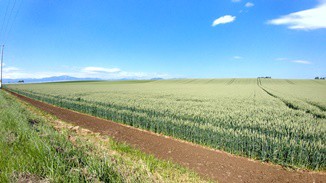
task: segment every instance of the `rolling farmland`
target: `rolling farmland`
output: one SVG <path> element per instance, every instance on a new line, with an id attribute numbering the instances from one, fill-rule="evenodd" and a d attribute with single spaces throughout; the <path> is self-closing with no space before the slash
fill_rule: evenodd
<path id="1" fill-rule="evenodd" d="M 144 81 L 80 82 L 52 83 L 16 85 L 6 85 L 7 88 L 20 94 L 55 105 L 107 119 L 171 136 L 235 154 L 288 166 L 320 170 L 326 170 L 326 160 L 326 85 L 326 81 L 304 80 L 245 79 L 190 79 L 182 80 Z"/>

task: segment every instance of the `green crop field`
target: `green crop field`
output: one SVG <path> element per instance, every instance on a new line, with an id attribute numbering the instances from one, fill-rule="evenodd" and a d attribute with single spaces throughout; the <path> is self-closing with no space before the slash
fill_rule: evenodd
<path id="1" fill-rule="evenodd" d="M 326 170 L 326 81 L 316 80 L 292 80 L 258 79 L 188 79 L 186 80 L 135 81 L 115 81 L 50 83 L 38 84 L 6 85 L 8 89 L 32 98 L 70 109 L 156 132 L 226 151 L 231 153 L 293 167 L 321 170 Z"/>

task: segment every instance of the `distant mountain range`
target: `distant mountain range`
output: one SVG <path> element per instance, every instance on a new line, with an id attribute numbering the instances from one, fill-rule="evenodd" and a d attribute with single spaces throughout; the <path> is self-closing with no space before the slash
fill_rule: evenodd
<path id="1" fill-rule="evenodd" d="M 12 83 L 18 83 L 20 81 L 24 81 L 24 83 L 36 83 L 49 82 L 53 82 L 70 81 L 80 81 L 98 80 L 102 80 L 98 78 L 78 78 L 65 75 L 61 76 L 57 76 L 42 78 L 37 79 L 33 78 L 29 78 L 11 79 L 3 79 L 3 83 L 5 84 Z"/>
<path id="2" fill-rule="evenodd" d="M 52 82 L 56 82 L 73 81 L 91 81 L 102 80 L 104 79 L 94 78 L 78 78 L 65 75 L 61 75 L 63 76 L 57 76 L 42 78 L 37 79 L 33 78 L 29 78 L 11 79 L 3 79 L 3 83 L 6 84 L 15 83 L 19 83 L 19 81 L 24 81 L 24 83 L 35 83 Z M 121 79 L 115 79 L 118 80 L 137 80 L 137 78 L 123 78 Z M 164 78 L 153 78 L 150 80 L 161 80 Z"/>

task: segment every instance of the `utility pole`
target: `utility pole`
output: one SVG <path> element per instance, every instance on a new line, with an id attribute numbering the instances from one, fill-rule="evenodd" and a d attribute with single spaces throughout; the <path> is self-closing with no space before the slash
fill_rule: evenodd
<path id="1" fill-rule="evenodd" d="M 1 77 L 0 80 L 1 78 L 0 82 L 1 81 L 0 85 L 0 89 L 2 89 L 3 81 L 3 57 L 4 45 L 2 45 L 1 58 L 1 66 L 0 64 L 1 68 Z"/>

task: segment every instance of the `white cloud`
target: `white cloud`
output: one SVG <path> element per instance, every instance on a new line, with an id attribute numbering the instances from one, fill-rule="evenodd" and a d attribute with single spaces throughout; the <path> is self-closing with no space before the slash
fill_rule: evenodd
<path id="1" fill-rule="evenodd" d="M 230 23 L 234 21 L 235 21 L 236 17 L 234 16 L 229 15 L 225 15 L 225 16 L 220 17 L 215 20 L 214 21 L 212 24 L 212 26 L 217 26 L 215 25 Z"/>
<path id="2" fill-rule="evenodd" d="M 17 71 L 13 71 L 5 72 L 4 70 L 3 76 L 4 78 L 9 79 L 15 79 L 30 78 L 37 79 L 49 77 L 56 76 L 68 75 L 72 73 L 58 72 L 27 72 L 23 70 L 15 70 Z M 69 76 L 73 76 L 75 75 L 71 75 Z"/>
<path id="3" fill-rule="evenodd" d="M 123 71 L 121 72 L 117 75 L 114 77 L 117 79 L 125 78 L 130 79 L 143 79 L 160 78 L 169 78 L 171 77 L 167 74 L 161 73 L 153 73 L 137 72 L 131 72 Z"/>
<path id="4" fill-rule="evenodd" d="M 122 71 L 118 68 L 110 68 L 94 67 L 86 67 L 82 69 L 82 71 L 90 73 L 116 73 Z"/>
<path id="5" fill-rule="evenodd" d="M 21 70 L 19 68 L 13 67 L 5 67 L 4 65 L 3 72 L 15 72 Z"/>
<path id="6" fill-rule="evenodd" d="M 238 59 L 243 59 L 243 57 L 239 56 L 233 56 L 233 60 L 234 59 L 240 60 Z"/>
<path id="7" fill-rule="evenodd" d="M 279 58 L 274 59 L 278 61 L 284 61 L 289 59 L 287 58 L 281 57 Z"/>
<path id="8" fill-rule="evenodd" d="M 291 59 L 282 57 L 274 59 L 278 61 L 284 61 L 296 63 L 303 64 L 313 64 L 309 61 L 305 60 L 299 60 L 301 59 L 295 60 Z"/>
<path id="9" fill-rule="evenodd" d="M 86 67 L 81 69 L 81 73 L 77 73 L 74 75 L 78 75 L 80 77 L 89 77 L 93 78 L 110 79 L 120 79 L 124 78 L 129 79 L 148 79 L 152 78 L 157 77 L 167 78 L 168 76 L 167 74 L 153 73 L 138 72 L 134 72 L 124 71 L 118 68 L 113 68 L 93 67 Z"/>
<path id="10" fill-rule="evenodd" d="M 37 79 L 49 77 L 66 75 L 79 78 L 88 78 L 113 79 L 140 79 L 163 78 L 171 78 L 168 74 L 162 73 L 156 73 L 136 72 L 122 71 L 121 69 L 117 68 L 112 68 L 94 67 L 90 66 L 92 67 L 77 68 L 79 69 L 73 68 L 68 68 L 68 72 L 36 72 L 26 71 L 22 69 L 20 69 L 16 67 L 5 67 L 3 76 L 7 79 L 21 79 L 32 78 Z"/>
<path id="11" fill-rule="evenodd" d="M 306 30 L 313 30 L 317 29 L 326 28 L 326 2 L 323 2 L 322 4 L 314 8 L 296 12 L 288 14 L 289 15 L 282 16 L 279 18 L 270 20 L 267 22 L 268 24 L 279 25 L 286 25 L 289 29 Z"/>
<path id="12" fill-rule="evenodd" d="M 302 64 L 311 64 L 311 62 L 304 60 L 292 60 L 291 62 Z"/>
<path id="13" fill-rule="evenodd" d="M 249 2 L 248 1 L 245 5 L 245 7 L 250 8 L 248 7 L 253 7 L 255 5 L 253 3 Z"/>

